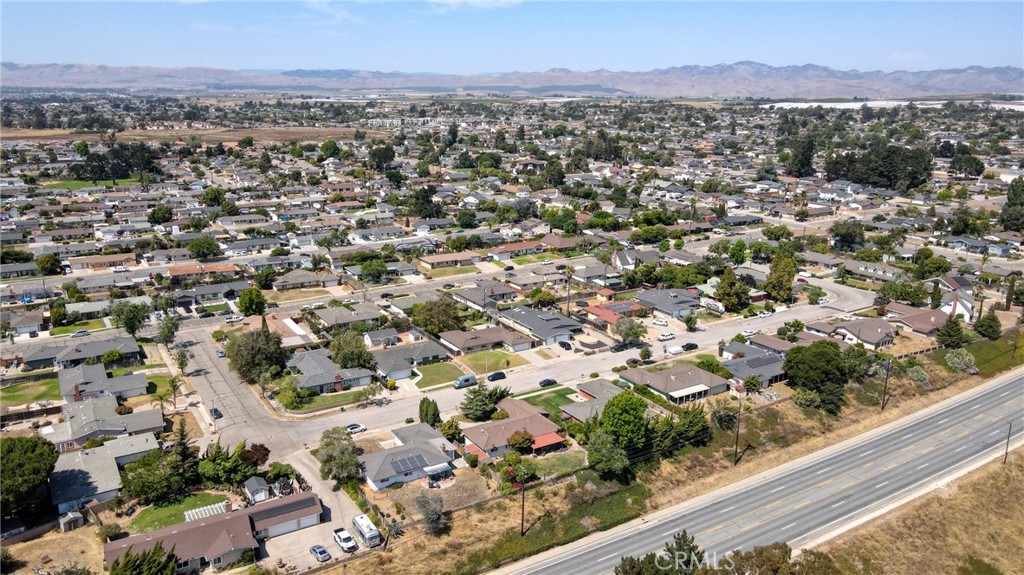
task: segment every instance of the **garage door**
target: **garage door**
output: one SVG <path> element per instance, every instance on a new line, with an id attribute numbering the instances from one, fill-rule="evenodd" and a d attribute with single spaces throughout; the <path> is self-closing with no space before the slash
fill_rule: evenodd
<path id="1" fill-rule="evenodd" d="M 291 520 L 269 527 L 268 530 L 268 537 L 274 537 L 279 536 L 297 530 L 299 527 L 299 520 Z"/>
<path id="2" fill-rule="evenodd" d="M 301 518 L 299 521 L 299 528 L 303 528 L 310 527 L 316 525 L 320 523 L 319 516 L 318 514 Z"/>

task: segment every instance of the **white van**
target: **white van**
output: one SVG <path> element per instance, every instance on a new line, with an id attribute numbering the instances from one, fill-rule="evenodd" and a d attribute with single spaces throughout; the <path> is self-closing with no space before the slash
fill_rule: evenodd
<path id="1" fill-rule="evenodd" d="M 683 346 L 677 346 L 673 347 L 667 349 L 668 353 L 672 355 L 677 355 L 681 354 L 685 351 L 684 350 Z"/>
<path id="2" fill-rule="evenodd" d="M 471 374 L 467 374 L 457 378 L 453 383 L 453 387 L 456 389 L 460 389 L 472 386 L 477 384 L 477 380 L 475 375 Z"/>
<path id="3" fill-rule="evenodd" d="M 368 517 L 364 513 L 354 517 L 352 522 L 355 531 L 367 546 L 374 547 L 383 543 L 383 538 L 380 532 Z"/>

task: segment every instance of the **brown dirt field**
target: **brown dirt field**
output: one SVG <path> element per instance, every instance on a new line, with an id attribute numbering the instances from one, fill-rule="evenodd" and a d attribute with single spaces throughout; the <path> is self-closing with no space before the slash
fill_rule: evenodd
<path id="1" fill-rule="evenodd" d="M 945 488 L 901 508 L 842 536 L 822 547 L 833 556 L 843 573 L 898 575 L 908 573 L 954 573 L 967 556 L 973 556 L 994 565 L 1007 575 L 1024 574 L 1024 563 L 1021 559 L 1021 546 L 1024 539 L 1024 498 L 1019 497 L 1024 488 L 1024 451 L 1019 449 L 1011 453 L 1007 464 L 1002 464 L 1001 459 L 986 465 Z"/>
<path id="2" fill-rule="evenodd" d="M 354 441 L 358 449 L 361 449 L 363 454 L 373 453 L 375 452 L 382 451 L 386 448 L 380 443 L 390 441 L 394 442 L 394 436 L 390 433 L 382 433 L 378 434 L 360 437 Z"/>
<path id="3" fill-rule="evenodd" d="M 410 527 L 400 538 L 389 544 L 388 551 L 373 553 L 324 572 L 329 574 L 392 575 L 399 573 L 406 575 L 435 575 L 453 567 L 460 559 L 473 552 L 489 548 L 491 542 L 510 529 L 518 531 L 520 520 L 518 496 L 513 495 L 482 506 L 478 512 L 476 507 L 454 513 L 451 520 L 452 529 L 448 534 L 438 537 L 428 535 L 418 526 Z M 544 488 L 548 494 L 556 493 L 560 496 L 548 496 L 539 501 L 531 492 L 526 496 L 526 520 L 528 524 L 545 513 L 560 514 L 567 509 L 563 486 Z"/>
<path id="4" fill-rule="evenodd" d="M 102 573 L 102 546 L 96 535 L 96 527 L 91 524 L 65 534 L 55 530 L 37 539 L 12 545 L 9 548 L 15 559 L 24 562 L 25 566 L 13 572 L 19 575 L 31 575 L 35 566 L 55 570 L 76 562 L 80 566 L 91 569 L 95 573 Z M 48 557 L 49 561 L 44 564 L 43 557 Z"/>
<path id="5" fill-rule="evenodd" d="M 400 488 L 367 493 L 368 497 L 372 503 L 376 504 L 389 513 L 394 513 L 394 503 L 401 503 L 406 511 L 406 515 L 409 519 L 416 520 L 421 518 L 417 510 L 415 501 L 421 494 L 438 495 L 442 497 L 445 509 L 456 509 L 477 503 L 496 494 L 492 483 L 487 480 L 476 470 L 467 468 L 455 470 L 456 482 L 445 489 L 427 489 L 421 480 L 405 484 Z"/>
<path id="6" fill-rule="evenodd" d="M 184 419 L 185 423 L 186 431 L 187 436 L 193 441 L 201 439 L 203 435 L 202 429 L 195 416 L 190 411 L 181 413 L 168 415 L 164 420 L 170 423 L 165 427 L 165 432 L 171 433 L 173 439 L 173 433 L 180 419 Z"/>

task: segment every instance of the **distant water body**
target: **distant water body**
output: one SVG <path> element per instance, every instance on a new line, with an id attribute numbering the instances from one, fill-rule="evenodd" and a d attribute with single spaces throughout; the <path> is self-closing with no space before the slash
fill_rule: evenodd
<path id="1" fill-rule="evenodd" d="M 775 108 L 790 109 L 808 108 L 819 106 L 826 108 L 845 109 L 859 109 L 866 104 L 870 108 L 887 108 L 906 105 L 911 101 L 917 106 L 926 107 L 941 107 L 946 101 L 890 100 L 872 100 L 870 101 L 840 102 L 784 102 L 764 105 L 760 107 L 774 106 Z M 1024 102 L 1003 102 L 989 102 L 993 108 L 1008 109 L 1019 111 L 1024 111 Z M 985 100 L 976 100 L 972 103 L 981 103 Z"/>

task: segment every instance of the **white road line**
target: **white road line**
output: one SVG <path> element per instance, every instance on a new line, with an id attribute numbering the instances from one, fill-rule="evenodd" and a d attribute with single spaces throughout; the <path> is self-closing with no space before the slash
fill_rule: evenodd
<path id="1" fill-rule="evenodd" d="M 978 404 L 971 407 L 970 410 L 972 410 L 976 409 L 980 407 L 980 404 Z"/>
<path id="2" fill-rule="evenodd" d="M 874 449 L 873 449 L 861 454 L 860 457 L 863 457 L 868 455 L 874 452 Z"/>
<path id="3" fill-rule="evenodd" d="M 674 529 L 661 534 L 661 537 L 665 537 L 670 536 L 677 532 L 678 530 L 679 529 Z"/>
<path id="4" fill-rule="evenodd" d="M 885 481 L 875 486 L 876 490 L 878 488 L 880 488 L 889 483 L 889 481 Z"/>
<path id="5" fill-rule="evenodd" d="M 735 506 L 731 506 L 727 508 L 720 511 L 720 513 L 724 513 L 731 510 L 735 508 Z"/>
<path id="6" fill-rule="evenodd" d="M 938 422 L 940 424 L 947 422 L 949 419 L 950 418 L 946 418 Z"/>
<path id="7" fill-rule="evenodd" d="M 915 433 L 910 433 L 906 435 L 901 439 L 906 439 L 913 436 L 914 434 Z"/>
<path id="8" fill-rule="evenodd" d="M 846 502 L 843 500 L 831 506 L 831 508 L 834 508 L 839 506 Z"/>
<path id="9" fill-rule="evenodd" d="M 1011 392 L 1007 391 L 999 395 L 999 397 L 1003 397 L 1009 394 Z"/>
<path id="10" fill-rule="evenodd" d="M 614 553 L 610 555 L 608 555 L 597 560 L 600 562 L 610 558 L 615 557 L 619 555 L 618 553 Z"/>
<path id="11" fill-rule="evenodd" d="M 1001 433 L 1001 430 L 996 430 L 987 435 L 990 435 L 988 436 L 994 435 L 998 433 Z"/>
<path id="12" fill-rule="evenodd" d="M 781 490 L 785 488 L 787 486 L 783 485 L 785 486 L 782 486 L 770 491 L 770 493 L 774 493 Z"/>
<path id="13" fill-rule="evenodd" d="M 929 465 L 928 463 L 925 463 L 915 468 L 919 470 Z"/>
<path id="14" fill-rule="evenodd" d="M 792 523 L 791 523 L 781 528 L 781 530 L 785 530 L 797 524 L 796 523 L 796 522 Z"/>
<path id="15" fill-rule="evenodd" d="M 815 473 L 816 475 L 819 474 L 823 473 L 833 468 L 830 466 L 823 469 L 822 469 Z"/>
<path id="16" fill-rule="evenodd" d="M 953 451 L 955 452 L 955 453 L 960 451 L 968 447 L 969 446 L 965 445 L 960 447 Z"/>

